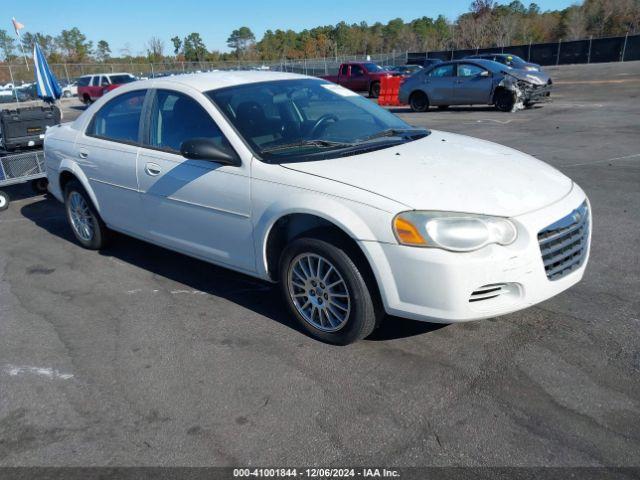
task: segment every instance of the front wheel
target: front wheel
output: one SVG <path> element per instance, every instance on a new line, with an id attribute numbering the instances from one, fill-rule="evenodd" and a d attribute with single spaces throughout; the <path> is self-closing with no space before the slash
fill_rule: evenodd
<path id="1" fill-rule="evenodd" d="M 371 290 L 365 279 L 367 275 L 363 268 L 348 253 L 348 249 L 327 241 L 313 238 L 301 238 L 288 245 L 282 255 L 280 265 L 280 281 L 286 303 L 304 330 L 313 337 L 325 342 L 338 345 L 346 345 L 364 338 L 371 334 L 382 315 L 382 308 L 376 307 Z"/>
<path id="2" fill-rule="evenodd" d="M 109 231 L 96 210 L 89 196 L 79 182 L 73 180 L 68 183 L 65 188 L 65 209 L 68 221 L 71 227 L 73 233 L 78 242 L 85 248 L 95 250 L 103 248 L 107 243 L 109 236 Z"/>
<path id="3" fill-rule="evenodd" d="M 10 201 L 8 194 L 2 191 L 0 191 L 0 211 L 4 211 L 4 210 L 8 209 Z"/>
<path id="4" fill-rule="evenodd" d="M 515 95 L 511 92 L 505 89 L 497 91 L 495 98 L 495 106 L 499 111 L 506 112 L 511 112 L 515 104 Z"/>

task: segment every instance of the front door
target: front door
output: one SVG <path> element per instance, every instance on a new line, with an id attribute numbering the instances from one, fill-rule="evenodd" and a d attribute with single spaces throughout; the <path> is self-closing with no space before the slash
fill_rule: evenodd
<path id="1" fill-rule="evenodd" d="M 455 69 L 453 64 L 444 64 L 433 68 L 425 77 L 425 88 L 431 105 L 449 105 L 453 103 L 453 95 L 455 75 Z"/>
<path id="2" fill-rule="evenodd" d="M 212 161 L 186 159 L 180 153 L 180 145 L 186 140 L 193 138 L 211 138 L 217 141 L 222 148 L 232 148 L 210 115 L 199 101 L 187 94 L 170 90 L 155 90 L 150 105 L 151 110 L 137 164 L 139 187 L 145 215 L 146 233 L 155 242 L 181 252 L 245 271 L 255 271 L 250 202 L 249 165 L 235 166 L 221 165 Z"/>
<path id="3" fill-rule="evenodd" d="M 355 64 L 350 66 L 349 88 L 354 91 L 367 91 L 369 87 L 369 80 L 367 75 L 362 66 Z"/>
<path id="4" fill-rule="evenodd" d="M 85 173 L 96 196 L 100 213 L 106 224 L 118 230 L 134 231 L 138 222 L 140 213 L 140 201 L 138 193 L 136 166 L 141 118 L 141 114 L 147 90 L 137 90 L 119 96 L 109 101 L 94 115 L 85 132 L 77 137 L 75 149 L 78 157 L 76 161 Z"/>
<path id="5" fill-rule="evenodd" d="M 490 100 L 493 79 L 490 72 L 478 65 L 472 64 L 462 63 L 457 66 L 457 75 L 455 84 L 454 95 L 456 104 L 470 105 L 475 104 L 488 104 Z"/>

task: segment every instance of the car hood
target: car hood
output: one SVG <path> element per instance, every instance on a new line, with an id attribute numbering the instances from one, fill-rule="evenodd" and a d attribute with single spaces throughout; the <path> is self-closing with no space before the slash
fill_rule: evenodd
<path id="1" fill-rule="evenodd" d="M 542 71 L 531 71 L 515 69 L 510 69 L 504 71 L 505 74 L 510 75 L 520 80 L 530 83 L 534 85 L 544 85 L 548 83 L 550 76 L 546 73 Z"/>
<path id="2" fill-rule="evenodd" d="M 412 209 L 452 211 L 512 217 L 546 206 L 560 199 L 569 193 L 572 187 L 572 180 L 545 163 L 519 151 L 490 142 L 450 133 L 433 131 L 430 136 L 394 147 L 354 156 L 317 161 L 282 164 L 287 168 L 347 184 L 399 202 Z"/>

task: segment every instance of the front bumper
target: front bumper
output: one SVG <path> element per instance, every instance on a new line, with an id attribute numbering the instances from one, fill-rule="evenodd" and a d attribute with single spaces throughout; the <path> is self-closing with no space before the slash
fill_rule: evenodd
<path id="1" fill-rule="evenodd" d="M 551 96 L 552 84 L 545 84 L 547 85 L 533 86 L 533 85 L 525 87 L 523 93 L 523 99 L 528 103 L 542 103 L 551 101 L 550 95 Z"/>
<path id="2" fill-rule="evenodd" d="M 492 317 L 523 309 L 557 295 L 580 281 L 584 273 L 588 259 L 591 234 L 590 230 L 584 260 L 580 267 L 558 280 L 549 280 L 546 274 L 537 237 L 538 232 L 571 212 L 585 201 L 586 196 L 578 186 L 574 185 L 573 190 L 561 200 L 542 209 L 512 218 L 519 231 L 518 239 L 510 246 L 491 245 L 474 252 L 458 253 L 437 249 L 408 247 L 399 245 L 362 241 L 361 245 L 369 259 L 378 281 L 385 309 L 389 314 L 419 320 L 443 323 L 460 322 Z M 479 295 L 490 297 L 479 301 L 472 294 L 492 285 L 504 285 L 499 295 L 485 294 Z"/>

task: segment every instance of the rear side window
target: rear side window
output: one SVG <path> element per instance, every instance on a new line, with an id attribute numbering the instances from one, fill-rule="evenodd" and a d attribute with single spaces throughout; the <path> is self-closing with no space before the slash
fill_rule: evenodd
<path id="1" fill-rule="evenodd" d="M 102 107 L 94 116 L 87 130 L 87 135 L 125 143 L 138 143 L 140 119 L 145 96 L 147 90 L 140 90 L 127 93 L 119 96 L 111 100 Z"/>
<path id="2" fill-rule="evenodd" d="M 91 78 L 92 77 L 80 77 L 77 81 L 77 86 L 81 87 L 88 86 L 90 82 Z"/>
<path id="3" fill-rule="evenodd" d="M 215 140 L 221 149 L 229 149 L 230 147 L 219 128 L 210 116 L 199 103 L 187 95 L 177 92 L 165 90 L 158 90 L 151 109 L 151 114 L 149 138 L 149 147 L 164 150 L 174 153 L 179 153 L 182 143 L 187 140 L 195 138 L 207 138 Z"/>
<path id="4" fill-rule="evenodd" d="M 340 74 L 346 76 L 348 73 L 348 66 L 349 65 L 345 64 L 343 65 L 342 65 Z"/>
<path id="5" fill-rule="evenodd" d="M 452 77 L 453 75 L 454 69 L 454 65 L 450 64 L 449 65 L 445 65 L 437 67 L 434 68 L 429 74 L 430 77 Z"/>
<path id="6" fill-rule="evenodd" d="M 91 82 L 91 86 L 99 86 L 100 80 L 100 76 L 98 75 L 93 77 Z"/>

